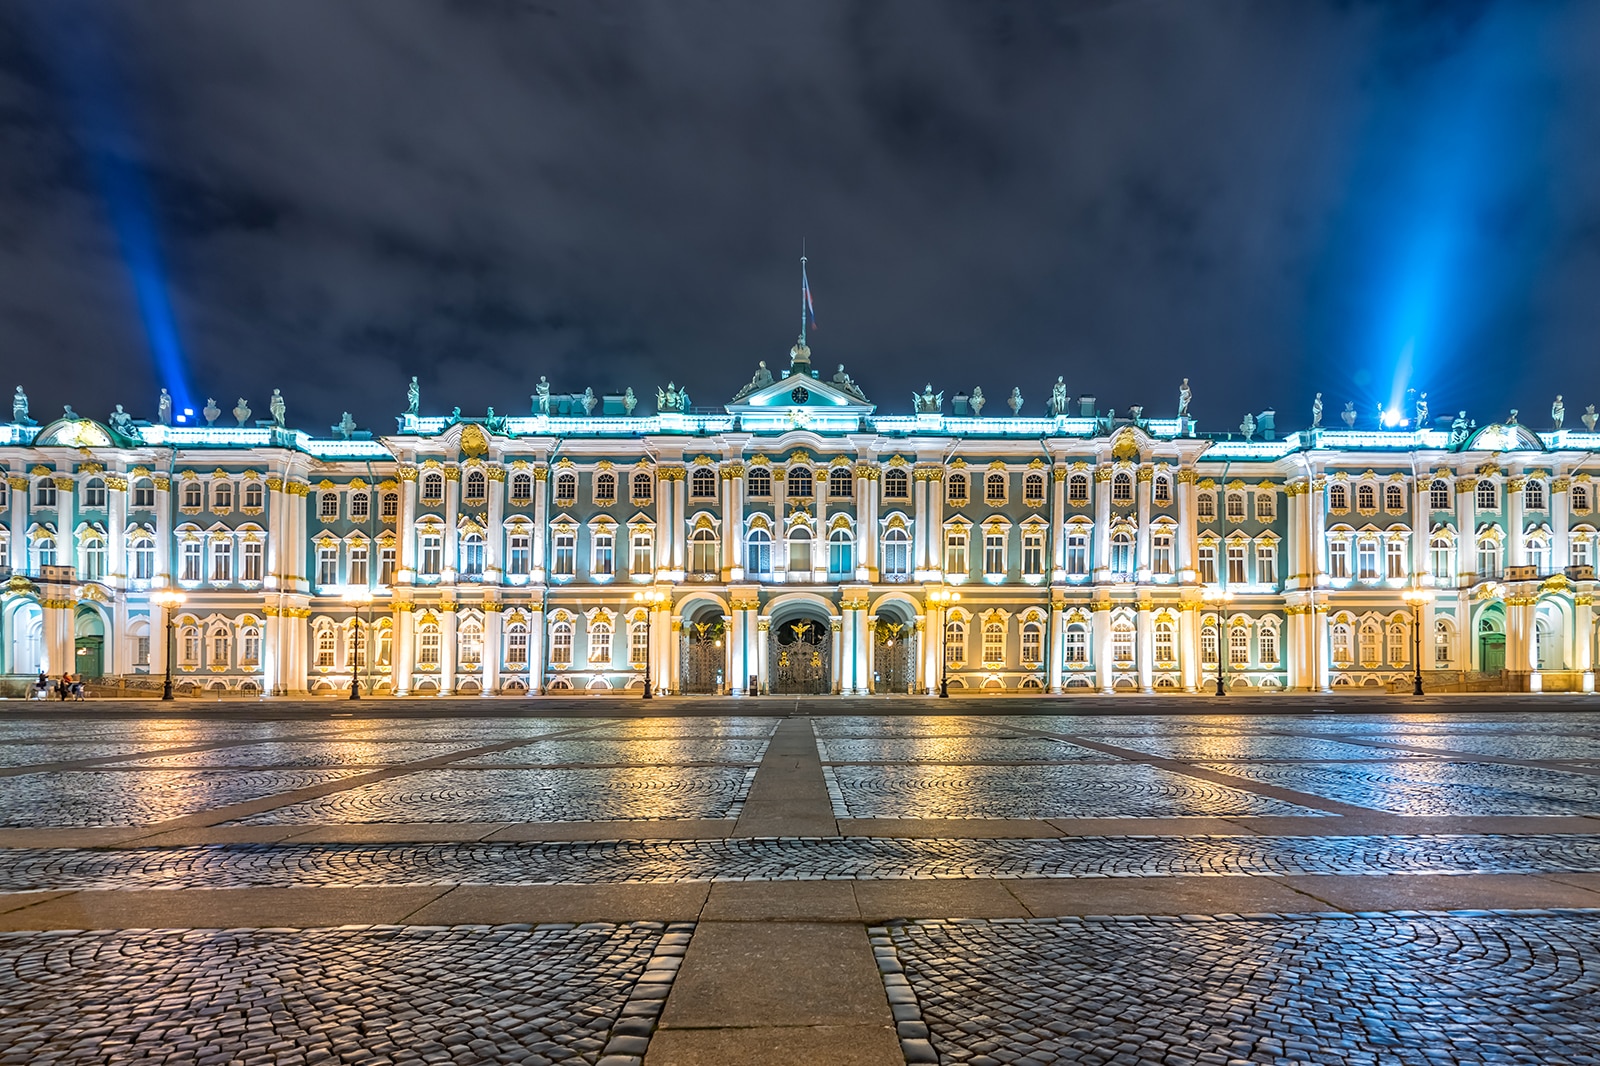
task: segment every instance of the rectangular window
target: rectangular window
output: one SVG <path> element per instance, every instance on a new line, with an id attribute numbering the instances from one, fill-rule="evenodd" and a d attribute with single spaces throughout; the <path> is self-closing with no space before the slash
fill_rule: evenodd
<path id="1" fill-rule="evenodd" d="M 336 584 L 338 580 L 338 568 L 339 550 L 337 546 L 328 545 L 319 547 L 317 552 L 318 564 L 318 584 L 326 586 Z"/>
<path id="2" fill-rule="evenodd" d="M 967 535 L 965 531 L 953 530 L 947 533 L 946 556 L 945 569 L 947 573 L 958 574 L 964 574 L 968 572 L 967 552 Z"/>
<path id="3" fill-rule="evenodd" d="M 148 667 L 150 663 L 150 636 L 140 636 L 135 638 L 134 659 L 134 665 Z"/>
<path id="4" fill-rule="evenodd" d="M 772 546 L 770 538 L 764 530 L 751 530 L 750 538 L 747 542 L 747 571 L 753 575 L 763 575 L 771 572 L 772 561 L 771 556 Z M 649 573 L 648 566 L 640 573 Z M 648 564 L 648 545 L 647 547 L 646 563 Z"/>
<path id="5" fill-rule="evenodd" d="M 1337 579 L 1347 579 L 1350 575 L 1348 542 L 1342 539 L 1336 539 L 1329 542 L 1329 572 L 1331 577 Z"/>
<path id="6" fill-rule="evenodd" d="M 1023 536 L 1022 546 L 1023 556 L 1023 574 L 1031 576 L 1042 575 L 1044 571 L 1043 564 L 1044 536 L 1042 532 L 1034 531 L 1026 531 Z"/>
<path id="7" fill-rule="evenodd" d="M 531 537 L 524 533 L 515 533 L 508 538 L 508 573 L 515 575 L 528 575 L 531 571 Z"/>
<path id="8" fill-rule="evenodd" d="M 1479 542 L 1477 554 L 1478 560 L 1478 569 L 1480 578 L 1498 578 L 1500 571 L 1500 559 L 1501 555 L 1498 543 L 1491 539 L 1485 539 Z"/>
<path id="9" fill-rule="evenodd" d="M 1358 579 L 1364 581 L 1377 580 L 1379 576 L 1377 542 L 1370 540 L 1365 540 L 1358 543 L 1357 549 Z"/>
<path id="10" fill-rule="evenodd" d="M 185 541 L 182 546 L 181 559 L 181 580 L 189 582 L 198 582 L 202 580 L 203 554 L 203 544 L 198 541 Z"/>
<path id="11" fill-rule="evenodd" d="M 53 482 L 47 478 L 37 482 L 35 494 L 35 506 L 42 507 L 56 507 L 57 495 L 57 489 Z"/>
<path id="12" fill-rule="evenodd" d="M 369 547 L 364 544 L 354 544 L 349 549 L 349 584 L 356 586 L 367 586 L 369 579 Z"/>
<path id="13" fill-rule="evenodd" d="M 379 557 L 379 570 L 378 583 L 385 586 L 392 585 L 396 566 L 396 549 L 392 546 L 385 546 L 380 548 Z"/>
<path id="14" fill-rule="evenodd" d="M 1080 576 L 1087 575 L 1088 571 L 1088 538 L 1086 534 L 1080 533 L 1072 533 L 1067 535 L 1066 552 L 1066 567 L 1068 574 Z"/>
<path id="15" fill-rule="evenodd" d="M 614 572 L 614 536 L 609 533 L 594 533 L 593 538 L 593 564 L 590 573 L 595 576 L 611 576 Z"/>
<path id="16" fill-rule="evenodd" d="M 215 582 L 231 582 L 233 578 L 233 546 L 231 541 L 220 540 L 213 543 L 211 580 Z"/>
<path id="17" fill-rule="evenodd" d="M 1005 650 L 1004 627 L 998 623 L 990 623 L 984 627 L 983 638 L 983 661 L 987 664 L 999 665 L 1005 663 Z"/>
<path id="18" fill-rule="evenodd" d="M 434 533 L 422 534 L 420 541 L 421 547 L 419 573 L 427 575 L 437 575 L 441 572 L 442 564 L 442 538 L 440 534 Z"/>
<path id="19" fill-rule="evenodd" d="M 154 576 L 155 556 L 155 547 L 152 541 L 140 541 L 133 546 L 133 576 L 139 580 L 152 580 Z"/>
<path id="20" fill-rule="evenodd" d="M 653 560 L 652 539 L 650 534 L 646 532 L 636 532 L 632 535 L 631 549 L 630 573 L 636 575 L 649 575 L 653 573 Z"/>
<path id="21" fill-rule="evenodd" d="M 1158 575 L 1169 575 L 1173 573 L 1173 536 L 1168 533 L 1156 533 L 1151 536 L 1152 572 Z"/>
<path id="22" fill-rule="evenodd" d="M 1203 543 L 1198 546 L 1197 557 L 1197 563 L 1199 580 L 1203 583 L 1214 584 L 1217 580 L 1217 570 L 1216 547 L 1214 543 Z"/>
<path id="23" fill-rule="evenodd" d="M 1590 546 L 1588 540 L 1579 537 L 1573 539 L 1570 546 L 1571 552 L 1570 566 L 1590 566 Z"/>
<path id="24" fill-rule="evenodd" d="M 1449 541 L 1439 537 L 1432 542 L 1430 548 L 1430 564 L 1436 584 L 1451 585 L 1455 584 L 1453 549 Z"/>
<path id="25" fill-rule="evenodd" d="M 1228 583 L 1233 584 L 1244 584 L 1248 580 L 1246 576 L 1246 544 L 1235 542 L 1227 545 Z"/>
<path id="26" fill-rule="evenodd" d="M 227 481 L 214 482 L 212 489 L 212 511 L 216 513 L 227 513 L 233 509 L 233 485 Z"/>
<path id="27" fill-rule="evenodd" d="M 553 540 L 553 560 L 552 573 L 561 576 L 572 576 L 575 572 L 575 535 L 569 532 L 557 533 Z"/>
<path id="28" fill-rule="evenodd" d="M 630 629 L 630 665 L 636 668 L 642 668 L 648 662 L 649 646 L 649 637 L 647 623 L 640 622 L 632 625 Z"/>
<path id="29" fill-rule="evenodd" d="M 506 660 L 509 665 L 516 666 L 526 665 L 528 658 L 528 636 L 526 628 L 519 624 L 515 624 L 509 629 L 507 637 L 507 649 Z"/>
<path id="30" fill-rule="evenodd" d="M 1021 632 L 1021 646 L 1020 650 L 1022 662 L 1028 664 L 1037 664 L 1043 661 L 1043 626 L 1036 622 L 1030 622 L 1023 626 Z"/>
<path id="31" fill-rule="evenodd" d="M 240 549 L 240 567 L 238 567 L 238 580 L 243 581 L 261 581 L 262 561 L 266 552 L 262 551 L 262 547 L 267 547 L 259 541 L 245 541 Z"/>
<path id="32" fill-rule="evenodd" d="M 1393 579 L 1404 578 L 1406 573 L 1405 558 L 1405 543 L 1398 541 L 1389 541 L 1386 545 L 1387 573 L 1388 578 Z"/>
<path id="33" fill-rule="evenodd" d="M 1005 571 L 1004 555 L 1005 535 L 1001 533 L 986 533 L 985 538 L 985 573 L 991 575 L 1003 575 Z"/>
<path id="34" fill-rule="evenodd" d="M 1175 633 L 1171 624 L 1165 623 L 1158 623 L 1155 629 L 1154 652 L 1156 660 L 1161 663 L 1172 663 L 1176 661 L 1175 640 Z"/>
<path id="35" fill-rule="evenodd" d="M 1278 579 L 1276 561 L 1276 545 L 1269 542 L 1257 544 L 1256 553 L 1256 582 L 1260 584 L 1275 584 Z"/>

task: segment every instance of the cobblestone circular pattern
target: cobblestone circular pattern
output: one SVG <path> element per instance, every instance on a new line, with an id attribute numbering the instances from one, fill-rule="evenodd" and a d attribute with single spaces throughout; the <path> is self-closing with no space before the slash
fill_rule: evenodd
<path id="1" fill-rule="evenodd" d="M 693 818 L 737 818 L 756 768 L 715 766 L 696 768 L 538 769 L 430 769 L 369 783 L 323 797 L 270 810 L 234 823 L 252 825 L 437 822 L 527 822 Z"/>
<path id="2" fill-rule="evenodd" d="M 870 933 L 908 1061 L 993 1066 L 998 1063 L 1149 1063 L 1394 1064 L 1398 1066 L 1478 1063 L 1599 1064 L 1600 912 L 1533 911 L 1378 914 L 926 921 L 873 928 Z"/>
<path id="3" fill-rule="evenodd" d="M 145 825 L 202 811 L 339 780 L 358 774 L 360 770 L 268 770 L 246 771 L 165 770 L 135 769 L 40 772 L 0 778 L 0 827 L 88 827 Z"/>
<path id="4" fill-rule="evenodd" d="M 1413 816 L 1581 815 L 1600 814 L 1600 777 L 1545 768 L 1493 763 L 1452 762 L 1436 759 L 1415 759 L 1402 762 L 1322 765 L 1253 763 L 1211 763 L 1209 768 L 1250 780 L 1377 810 Z"/>
<path id="5" fill-rule="evenodd" d="M 1141 764 L 1110 765 L 894 766 L 825 766 L 824 773 L 836 818 L 1020 818 L 1230 816 L 1321 816 L 1324 812 Z"/>
<path id="6" fill-rule="evenodd" d="M 82 1063 L 521 1062 L 639 1063 L 693 927 L 642 922 L 629 924 L 347 928 L 303 930 L 153 930 L 0 934 L 0 1063 Z"/>

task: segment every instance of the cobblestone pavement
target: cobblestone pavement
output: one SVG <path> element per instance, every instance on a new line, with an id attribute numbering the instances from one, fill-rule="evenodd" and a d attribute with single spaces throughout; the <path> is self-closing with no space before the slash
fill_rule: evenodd
<path id="1" fill-rule="evenodd" d="M 1383 735 L 1358 738 L 1383 743 L 1395 743 L 1456 753 L 1467 753 L 1530 760 L 1579 760 L 1600 758 L 1600 741 L 1590 737 L 1560 735 L 1522 736 L 1484 733 L 1452 734 L 1407 733 L 1401 736 Z"/>
<path id="2" fill-rule="evenodd" d="M 337 766 L 375 767 L 438 757 L 464 745 L 385 741 L 318 741 L 281 741 L 250 743 L 203 751 L 145 757 L 119 761 L 116 766 L 247 768 L 283 768 Z"/>
<path id="3" fill-rule="evenodd" d="M 1304 764 L 1230 763 L 1209 764 L 1212 768 L 1232 775 L 1375 810 L 1418 816 L 1483 815 L 1567 815 L 1600 813 L 1600 777 L 1551 769 L 1501 764 L 1414 759 L 1401 762 L 1311 765 Z"/>
<path id="4" fill-rule="evenodd" d="M 692 931 L 691 925 L 593 923 L 584 925 L 412 927 L 309 929 L 153 930 L 0 934 L 0 1063 L 116 1063 L 517 1062 L 527 1064 L 640 1062 Z"/>
<path id="5" fill-rule="evenodd" d="M 0 749 L 0 767 L 10 768 L 45 765 L 89 759 L 113 758 L 119 756 L 133 756 L 148 750 L 152 746 L 131 743 L 57 742 L 25 743 L 7 742 Z"/>
<path id="6" fill-rule="evenodd" d="M 1077 1062 L 1108 1063 L 1440 1064 L 1472 1063 L 1599 1064 L 1600 913 L 1591 911 L 1219 916 L 1214 917 L 927 921 L 873 928 L 870 933 L 908 1061 L 973 1064 Z"/>
<path id="7" fill-rule="evenodd" d="M 712 763 L 758 765 L 769 743 L 764 739 L 709 737 L 687 737 L 665 738 L 649 736 L 639 738 L 595 739 L 587 737 L 583 739 L 545 741 L 460 760 L 457 766 L 530 764 L 537 765 L 601 765 L 608 766 L 641 765 L 667 766 Z"/>
<path id="8" fill-rule="evenodd" d="M 866 762 L 932 763 L 1033 762 L 1062 762 L 1080 760 L 1118 761 L 1099 752 L 1061 740 L 1028 736 L 941 736 L 932 737 L 842 738 L 818 739 L 818 748 L 822 761 L 837 763 Z"/>
<path id="9" fill-rule="evenodd" d="M 1324 812 L 1142 764 L 1109 765 L 1099 763 L 1079 765 L 942 766 L 936 765 L 824 766 L 824 774 L 836 818 L 1035 818 L 1227 816 L 1277 815 L 1318 816 Z"/>
<path id="10" fill-rule="evenodd" d="M 347 824 L 420 822 L 535 822 L 685 818 L 737 818 L 755 773 L 755 767 L 713 766 L 697 768 L 665 767 L 630 767 L 599 769 L 430 769 L 376 781 L 316 799 L 279 807 L 238 821 L 242 825 Z"/>
<path id="11" fill-rule="evenodd" d="M 1198 734 L 1182 736 L 1148 737 L 1120 737 L 1098 736 L 1091 738 L 1104 743 L 1168 759 L 1213 761 L 1226 760 L 1313 760 L 1317 761 L 1362 760 L 1426 757 L 1398 750 L 1361 746 L 1323 738 L 1274 735 L 1243 736 L 1236 734 Z"/>
<path id="12" fill-rule="evenodd" d="M 118 769 L 29 773 L 0 779 L 0 827 L 91 827 L 142 825 L 337 780 L 362 772 L 354 769 L 332 770 L 150 770 Z"/>
<path id="13" fill-rule="evenodd" d="M 845 837 L 351 845 L 245 844 L 114 849 L 23 848 L 0 850 L 0 893 L 56 889 L 122 889 L 318 887 L 483 884 L 621 884 L 716 881 L 891 880 L 1001 878 L 1145 878 L 1170 876 L 1427 875 L 1600 872 L 1600 836 L 1583 834 L 1435 835 L 1398 836 L 1173 836 L 969 839 Z"/>

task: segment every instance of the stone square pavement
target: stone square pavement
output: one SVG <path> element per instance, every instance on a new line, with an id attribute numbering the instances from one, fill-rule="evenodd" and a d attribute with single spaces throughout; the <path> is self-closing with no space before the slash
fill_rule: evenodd
<path id="1" fill-rule="evenodd" d="M 1153 701 L 1135 699 L 374 701 L 197 705 L 0 703 L 0 1066 L 13 1063 L 582 1063 L 622 1066 L 933 1063 L 1600 1063 L 1600 705 L 1591 698 L 1279 699 Z"/>

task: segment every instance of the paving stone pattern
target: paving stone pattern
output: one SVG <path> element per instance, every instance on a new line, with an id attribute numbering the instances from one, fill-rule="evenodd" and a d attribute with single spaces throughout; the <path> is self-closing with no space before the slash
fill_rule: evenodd
<path id="1" fill-rule="evenodd" d="M 975 1066 L 1064 1062 L 1136 1064 L 1241 1063 L 1431 1066 L 1472 1063 L 1600 1064 L 1600 912 L 1552 911 L 1001 920 L 921 921 L 869 929 L 908 1062 L 966 1063 Z"/>
<path id="2" fill-rule="evenodd" d="M 1320 816 L 1325 812 L 1146 765 L 1129 763 L 1118 765 L 1093 764 L 1075 765 L 942 766 L 938 765 L 825 766 L 823 770 L 836 818 L 1039 818 L 1227 816 Z"/>
<path id="3" fill-rule="evenodd" d="M 1532 835 L 1296 836 L 1142 836 L 1021 839 L 831 838 L 753 838 L 560 842 L 336 845 L 248 844 L 114 849 L 22 848 L 0 850 L 0 892 L 70 889 L 254 888 L 485 884 L 611 884 L 722 881 L 888 880 L 991 878 L 1145 878 L 1175 876 L 1394 875 L 1600 872 L 1600 836 L 1581 834 Z"/>
<path id="4" fill-rule="evenodd" d="M 181 770 L 122 769 L 39 772 L 0 778 L 0 827 L 89 827 L 143 825 L 337 780 L 364 772 L 356 769 L 324 770 Z"/>
<path id="5" fill-rule="evenodd" d="M 1215 763 L 1210 768 L 1243 778 L 1367 808 L 1403 815 L 1425 816 L 1600 815 L 1600 777 L 1562 770 L 1504 764 L 1415 759 L 1402 761 L 1353 764 L 1325 764 Z"/>
<path id="6" fill-rule="evenodd" d="M 641 738 L 549 740 L 459 760 L 453 765 L 466 766 L 519 764 L 552 765 L 602 765 L 607 766 L 640 765 L 665 766 L 714 763 L 758 765 L 767 750 L 766 739 L 707 737 L 669 738 L 646 736 Z"/>
<path id="7" fill-rule="evenodd" d="M 635 767 L 604 769 L 430 769 L 376 781 L 312 800 L 288 805 L 240 820 L 237 824 L 256 825 L 401 823 L 412 822 L 534 822 L 684 818 L 737 818 L 755 772 L 755 767 L 714 766 L 697 768 Z"/>
<path id="8" fill-rule="evenodd" d="M 322 1062 L 467 1063 L 499 1062 L 639 1064 L 694 927 L 642 922 L 626 924 L 418 927 L 389 926 L 303 930 L 152 930 L 0 934 L 0 1063 L 273 1063 L 285 1066 Z"/>
<path id="9" fill-rule="evenodd" d="M 1064 762 L 1084 760 L 1119 761 L 1097 751 L 1057 739 L 1029 736 L 955 736 L 947 737 L 834 738 L 817 740 L 821 761 L 828 763 L 949 763 Z"/>
<path id="10" fill-rule="evenodd" d="M 287 768 L 337 766 L 379 767 L 449 755 L 454 746 L 418 742 L 317 740 L 313 741 L 274 741 L 242 744 L 202 751 L 150 756 L 119 761 L 116 766 L 247 768 Z M 467 748 L 464 743 L 453 748 Z"/>

